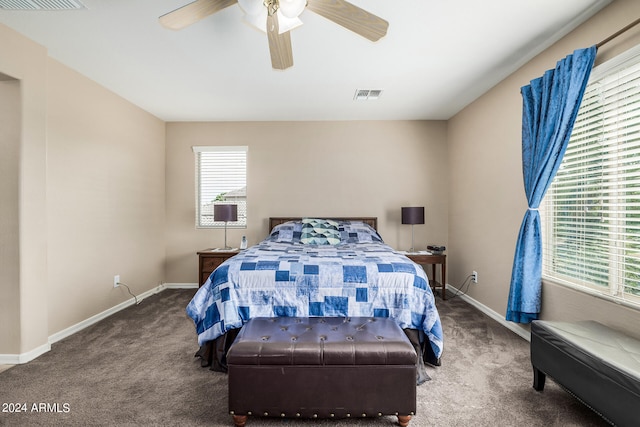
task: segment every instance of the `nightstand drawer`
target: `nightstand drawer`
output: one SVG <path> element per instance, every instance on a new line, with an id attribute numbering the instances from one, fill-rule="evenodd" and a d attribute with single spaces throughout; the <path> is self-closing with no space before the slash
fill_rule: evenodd
<path id="1" fill-rule="evenodd" d="M 199 286 L 202 286 L 206 281 L 212 272 L 226 260 L 238 254 L 239 250 L 219 250 L 207 249 L 207 250 L 198 252 L 199 260 Z"/>
<path id="2" fill-rule="evenodd" d="M 205 257 L 207 258 L 203 258 L 202 265 L 202 272 L 208 272 L 209 274 L 225 261 L 228 258 L 214 257 Z"/>

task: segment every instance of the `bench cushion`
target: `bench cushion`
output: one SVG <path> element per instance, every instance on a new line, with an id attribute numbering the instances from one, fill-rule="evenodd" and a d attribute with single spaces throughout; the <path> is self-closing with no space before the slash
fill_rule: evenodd
<path id="1" fill-rule="evenodd" d="M 640 405 L 640 341 L 594 321 L 567 322 L 533 321 L 531 327 L 531 360 L 535 374 L 536 370 L 548 375 L 608 420 L 619 425 L 632 425 L 637 420 L 634 413 Z M 538 390 L 543 388 L 544 379 Z"/>
<path id="2" fill-rule="evenodd" d="M 228 363 L 238 365 L 416 365 L 417 355 L 407 337 L 398 325 L 390 319 L 369 317 L 335 318 L 313 317 L 309 318 L 293 317 L 279 317 L 275 318 L 253 318 L 242 329 L 228 354 Z"/>

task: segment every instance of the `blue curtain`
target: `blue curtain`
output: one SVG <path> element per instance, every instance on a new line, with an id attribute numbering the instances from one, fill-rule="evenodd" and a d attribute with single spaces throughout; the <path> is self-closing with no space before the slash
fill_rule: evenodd
<path id="1" fill-rule="evenodd" d="M 541 77 L 531 81 L 529 85 L 521 88 L 523 103 L 522 142 L 522 156 L 524 183 L 529 208 L 525 214 L 519 233 L 514 257 L 506 319 L 517 323 L 528 323 L 538 318 L 541 302 L 542 245 L 540 219 L 538 208 L 562 161 L 594 61 L 597 49 L 593 47 L 578 50 L 558 62 L 555 69 L 549 70 Z"/>

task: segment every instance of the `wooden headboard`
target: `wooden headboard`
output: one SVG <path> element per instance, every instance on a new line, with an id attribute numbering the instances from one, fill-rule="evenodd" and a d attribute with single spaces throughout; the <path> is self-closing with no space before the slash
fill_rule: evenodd
<path id="1" fill-rule="evenodd" d="M 377 231 L 377 217 L 335 217 L 313 216 L 309 216 L 305 217 L 269 217 L 269 233 L 277 225 L 290 221 L 299 221 L 305 218 L 314 218 L 329 219 L 339 221 L 361 221 L 369 225 Z"/>

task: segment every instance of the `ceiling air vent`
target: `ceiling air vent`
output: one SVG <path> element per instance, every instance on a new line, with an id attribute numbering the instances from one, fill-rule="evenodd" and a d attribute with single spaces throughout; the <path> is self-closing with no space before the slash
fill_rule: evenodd
<path id="1" fill-rule="evenodd" d="M 375 100 L 379 99 L 382 93 L 382 90 L 366 90 L 358 89 L 355 93 L 353 99 L 357 101 L 364 100 Z"/>
<path id="2" fill-rule="evenodd" d="M 85 9 L 85 6 L 77 0 L 0 0 L 0 10 L 48 10 L 46 11 L 55 10 L 68 10 Z"/>

